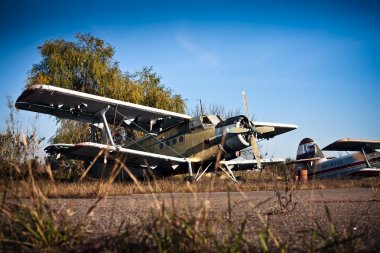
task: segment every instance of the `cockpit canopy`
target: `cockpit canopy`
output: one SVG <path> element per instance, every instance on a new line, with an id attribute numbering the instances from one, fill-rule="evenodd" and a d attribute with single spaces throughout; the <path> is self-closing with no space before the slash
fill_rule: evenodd
<path id="1" fill-rule="evenodd" d="M 215 127 L 216 125 L 222 121 L 221 117 L 217 115 L 200 115 L 202 116 L 198 116 L 194 117 L 191 119 L 189 124 L 190 130 L 203 129 L 211 127 Z"/>

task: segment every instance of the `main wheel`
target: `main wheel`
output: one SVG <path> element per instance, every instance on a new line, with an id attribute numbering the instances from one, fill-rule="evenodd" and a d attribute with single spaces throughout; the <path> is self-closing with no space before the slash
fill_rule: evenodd
<path id="1" fill-rule="evenodd" d="M 246 183 L 246 179 L 245 178 L 241 176 L 237 176 L 236 179 L 238 183 Z"/>
<path id="2" fill-rule="evenodd" d="M 194 177 L 192 176 L 186 176 L 184 179 L 184 181 L 190 183 L 190 184 L 194 182 Z"/>

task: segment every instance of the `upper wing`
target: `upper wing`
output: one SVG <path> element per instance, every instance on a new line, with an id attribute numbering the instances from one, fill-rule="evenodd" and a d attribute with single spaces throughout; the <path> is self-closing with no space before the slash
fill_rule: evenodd
<path id="1" fill-rule="evenodd" d="M 219 163 L 224 165 L 233 166 L 232 170 L 241 170 L 256 169 L 257 167 L 257 160 L 231 160 L 227 161 L 220 161 Z M 283 163 L 286 161 L 285 160 L 280 158 L 276 158 L 274 159 L 260 159 L 262 165 L 263 164 L 276 164 Z"/>
<path id="2" fill-rule="evenodd" d="M 272 138 L 277 135 L 279 135 L 293 130 L 298 128 L 298 126 L 297 125 L 289 124 L 276 123 L 262 122 L 252 122 L 255 126 L 257 128 L 261 127 L 266 128 L 273 128 L 273 131 L 268 132 L 264 133 L 258 133 L 257 138 L 263 139 L 267 139 Z"/>
<path id="3" fill-rule="evenodd" d="M 322 149 L 322 150 L 333 151 L 361 151 L 362 149 L 366 150 L 367 149 L 380 149 L 380 140 L 376 140 L 358 139 L 344 138 L 346 139 L 341 139 L 330 144 Z"/>
<path id="4" fill-rule="evenodd" d="M 134 129 L 151 131 L 154 125 L 160 120 L 166 118 L 170 118 L 170 124 L 174 124 L 192 118 L 187 115 L 122 101 L 57 87 L 48 85 L 35 85 L 26 89 L 19 97 L 16 102 L 16 108 L 26 110 L 53 115 L 57 117 L 91 123 L 101 123 L 101 111 L 107 109 L 105 116 L 108 123 L 116 125 L 122 125 Z"/>
<path id="5" fill-rule="evenodd" d="M 114 159 L 117 158 L 127 163 L 131 163 L 142 166 L 146 166 L 148 164 L 153 167 L 161 166 L 178 165 L 181 163 L 189 163 L 189 159 L 176 157 L 157 154 L 125 148 L 115 146 L 111 146 L 97 143 L 87 142 L 83 143 L 75 144 L 56 144 L 46 147 L 45 151 L 50 154 L 62 154 L 71 159 L 83 160 L 87 160 L 91 161 L 100 154 L 102 154 L 98 159 L 102 160 L 106 154 L 106 156 Z"/>

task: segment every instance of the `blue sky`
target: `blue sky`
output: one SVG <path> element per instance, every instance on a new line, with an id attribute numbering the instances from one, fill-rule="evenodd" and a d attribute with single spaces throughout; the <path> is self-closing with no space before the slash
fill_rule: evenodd
<path id="1" fill-rule="evenodd" d="M 7 112 L 5 95 L 16 99 L 25 83 L 27 72 L 40 58 L 37 47 L 49 39 L 73 40 L 77 32 L 88 33 L 103 39 L 116 49 L 115 57 L 123 71 L 133 72 L 149 65 L 162 77 L 164 84 L 187 99 L 189 107 L 194 106 L 199 98 L 208 103 L 221 103 L 227 108 L 243 107 L 241 92 L 246 90 L 250 112 L 260 121 L 291 123 L 299 125 L 299 129 L 263 144 L 263 153 L 268 152 L 269 156 L 294 157 L 298 143 L 303 137 L 311 137 L 323 147 L 333 141 L 344 137 L 380 139 L 379 123 L 380 61 L 380 3 L 375 1 L 80 1 L 12 1 L 4 0 L 0 12 L 0 85 L 3 98 L 0 104 L 0 113 L 2 120 Z M 36 124 L 40 125 L 40 133 L 48 137 L 54 133 L 55 121 L 41 115 Z M 30 112 L 20 112 L 22 127 L 26 130 L 28 123 L 33 123 L 35 114 Z"/>

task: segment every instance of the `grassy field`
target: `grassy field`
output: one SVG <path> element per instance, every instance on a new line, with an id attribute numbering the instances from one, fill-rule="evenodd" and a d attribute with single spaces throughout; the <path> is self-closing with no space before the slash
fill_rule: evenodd
<path id="1" fill-rule="evenodd" d="M 366 234 L 348 232 L 353 228 L 336 228 L 327 207 L 325 215 L 329 222 L 327 227 L 317 226 L 313 230 L 296 232 L 301 238 L 297 244 L 277 235 L 268 223 L 268 218 L 253 209 L 251 211 L 261 219 L 253 233 L 248 233 L 247 222 L 248 217 L 234 217 L 234 209 L 230 202 L 225 217 L 211 217 L 206 202 L 186 211 L 177 212 L 173 202 L 171 208 L 161 204 L 157 212 L 152 212 L 145 223 L 137 224 L 120 223 L 118 231 L 113 233 L 93 233 L 87 229 L 95 208 L 108 196 L 117 196 L 141 193 L 188 192 L 239 192 L 261 190 L 277 192 L 279 208 L 275 213 L 282 214 L 290 213 L 295 205 L 292 199 L 292 194 L 295 189 L 318 189 L 367 187 L 377 191 L 380 187 L 380 177 L 345 180 L 311 180 L 306 183 L 294 182 L 285 172 L 275 168 L 261 172 L 242 172 L 237 174 L 247 177 L 247 183 L 237 184 L 225 179 L 210 175 L 191 185 L 184 183 L 183 176 L 178 176 L 150 181 L 113 182 L 113 180 L 96 180 L 88 178 L 71 182 L 55 180 L 53 173 L 49 172 L 50 178 L 43 179 L 28 176 L 23 179 L 3 179 L 0 190 L 2 197 L 0 216 L 0 250 L 4 252 L 34 251 L 53 252 L 57 251 L 74 252 L 87 252 L 91 251 L 114 252 L 277 252 L 341 252 L 366 251 Z M 73 219 L 72 211 L 63 207 L 58 208 L 51 204 L 51 198 L 94 198 L 94 203 L 87 210 L 82 220 Z"/>
<path id="2" fill-rule="evenodd" d="M 139 193 L 161 193 L 184 192 L 216 192 L 239 191 L 268 191 L 285 190 L 286 188 L 303 189 L 325 189 L 348 188 L 380 188 L 380 177 L 373 177 L 357 179 L 326 179 L 310 180 L 307 182 L 296 182 L 280 173 L 277 168 L 273 168 L 261 173 L 257 172 L 236 172 L 237 175 L 243 176 L 247 179 L 247 183 L 234 183 L 230 179 L 210 173 L 194 184 L 189 185 L 184 182 L 184 175 L 176 176 L 148 181 L 141 181 L 135 182 L 131 181 L 110 183 L 108 180 L 100 180 L 87 177 L 83 180 L 74 180 L 70 182 L 62 180 L 40 179 L 35 179 L 35 183 L 46 197 L 51 198 L 92 198 L 100 196 L 120 196 Z M 25 180 L 3 180 L 1 188 L 7 187 L 13 191 L 18 191 L 20 197 L 25 194 Z"/>

